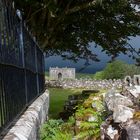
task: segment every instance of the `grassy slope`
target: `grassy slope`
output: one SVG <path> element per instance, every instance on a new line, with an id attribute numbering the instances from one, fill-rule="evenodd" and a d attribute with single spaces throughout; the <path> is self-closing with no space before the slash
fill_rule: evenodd
<path id="1" fill-rule="evenodd" d="M 67 89 L 55 88 L 51 88 L 49 89 L 50 93 L 50 104 L 49 117 L 55 119 L 56 119 L 58 118 L 58 114 L 62 111 L 63 111 L 64 104 L 66 100 L 67 100 L 69 95 L 76 94 L 80 94 L 82 91 L 82 89 Z"/>
<path id="2" fill-rule="evenodd" d="M 82 73 L 76 73 L 76 77 L 77 79 L 82 78 L 92 78 L 93 79 L 94 78 L 94 74 Z"/>

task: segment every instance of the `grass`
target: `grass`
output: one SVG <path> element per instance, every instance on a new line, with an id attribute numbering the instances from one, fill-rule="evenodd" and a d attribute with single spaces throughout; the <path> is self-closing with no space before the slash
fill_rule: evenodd
<path id="1" fill-rule="evenodd" d="M 51 88 L 49 89 L 50 93 L 50 107 L 49 114 L 49 118 L 57 119 L 59 118 L 59 114 L 62 110 L 63 111 L 65 101 L 67 100 L 69 95 L 76 94 L 81 94 L 81 93 L 83 89 L 67 89 L 55 88 Z"/>
<path id="2" fill-rule="evenodd" d="M 49 77 L 49 72 L 47 71 L 45 71 L 45 76 Z"/>
<path id="3" fill-rule="evenodd" d="M 95 74 L 82 73 L 76 73 L 76 77 L 77 79 L 84 78 L 89 78 L 94 79 L 94 76 Z"/>

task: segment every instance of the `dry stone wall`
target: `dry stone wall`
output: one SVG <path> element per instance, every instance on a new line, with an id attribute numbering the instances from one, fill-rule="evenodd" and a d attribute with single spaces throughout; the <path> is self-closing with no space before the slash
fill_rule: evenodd
<path id="1" fill-rule="evenodd" d="M 140 140 L 140 98 L 140 86 L 136 85 L 135 86 L 131 86 L 131 88 L 126 87 L 120 92 L 115 90 L 111 90 L 105 95 L 105 99 L 104 99 L 107 109 L 110 113 L 110 114 L 106 120 L 102 123 L 101 128 L 101 140 L 106 140 L 104 139 L 111 140 Z"/>
<path id="2" fill-rule="evenodd" d="M 135 85 L 138 86 L 140 86 L 140 75 L 134 75 L 132 79 L 130 76 L 126 76 L 123 80 L 119 79 L 113 79 L 105 80 L 107 79 L 101 80 L 94 80 L 89 78 L 89 79 L 70 79 L 54 80 L 47 80 L 46 78 L 46 86 L 49 87 L 53 87 L 70 88 L 77 88 L 94 89 L 107 89 L 116 88 L 131 87 Z"/>
<path id="3" fill-rule="evenodd" d="M 117 81 L 116 79 L 112 80 L 111 79 L 109 80 L 95 80 L 87 79 L 83 79 L 77 80 L 79 79 L 76 79 L 72 80 L 64 80 L 60 81 L 56 80 L 46 80 L 46 86 L 49 87 L 54 87 L 69 88 L 78 88 L 93 89 L 109 89 L 114 87 L 115 88 L 122 88 L 123 82 L 123 81 L 119 79 Z"/>
<path id="4" fill-rule="evenodd" d="M 5 140 L 39 140 L 39 131 L 41 124 L 42 124 L 46 121 L 48 117 L 49 101 L 49 91 L 47 90 L 33 102 L 25 112 L 13 126 L 8 132 L 4 138 L 2 139 Z"/>

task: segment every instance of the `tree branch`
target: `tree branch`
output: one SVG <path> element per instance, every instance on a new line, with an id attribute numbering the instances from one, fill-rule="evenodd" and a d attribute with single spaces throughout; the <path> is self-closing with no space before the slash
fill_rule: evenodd
<path id="1" fill-rule="evenodd" d="M 32 13 L 30 17 L 26 22 L 27 23 L 31 20 L 33 16 L 34 16 L 42 10 L 47 8 L 51 1 L 49 1 L 45 6 L 37 10 L 33 13 Z"/>
<path id="2" fill-rule="evenodd" d="M 96 0 L 91 1 L 93 2 L 87 2 L 89 3 L 79 5 L 72 8 L 73 9 L 69 9 L 65 12 L 66 16 L 68 14 L 74 13 L 79 11 L 90 7 L 95 6 L 96 2 Z"/>

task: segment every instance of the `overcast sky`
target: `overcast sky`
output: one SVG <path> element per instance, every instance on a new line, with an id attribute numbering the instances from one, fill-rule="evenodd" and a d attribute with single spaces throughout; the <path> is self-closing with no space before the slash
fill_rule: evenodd
<path id="1" fill-rule="evenodd" d="M 73 63 L 73 62 L 68 60 L 64 60 L 59 56 L 51 56 L 53 57 L 46 58 L 45 61 L 46 67 L 45 67 L 47 71 L 49 68 L 50 67 L 71 67 L 76 68 L 76 70 L 78 73 L 80 69 L 81 70 L 84 66 L 85 61 L 83 60 L 78 61 L 78 63 Z M 96 73 L 94 72 L 102 70 L 105 67 L 107 63 L 110 59 L 110 57 L 109 57 L 103 52 L 101 52 L 101 47 L 97 47 L 96 49 L 94 48 L 94 51 L 98 56 L 101 61 L 99 62 L 95 62 L 91 61 L 90 63 L 92 63 L 82 71 L 79 72 L 88 73 Z M 140 37 L 133 37 L 129 42 L 131 45 L 137 49 L 139 49 L 140 47 Z M 122 60 L 130 64 L 132 64 L 136 62 L 131 58 L 128 57 L 128 56 L 120 54 L 120 56 L 116 59 Z M 91 47 L 93 45 L 94 47 L 94 42 L 92 45 L 91 43 Z"/>

